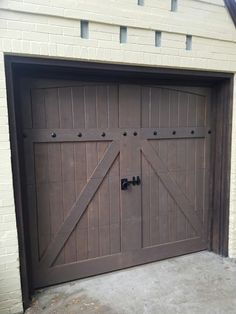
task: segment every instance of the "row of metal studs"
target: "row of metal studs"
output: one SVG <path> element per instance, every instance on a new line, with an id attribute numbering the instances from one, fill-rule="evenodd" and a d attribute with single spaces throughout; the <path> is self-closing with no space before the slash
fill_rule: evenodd
<path id="1" fill-rule="evenodd" d="M 51 137 L 55 138 L 57 136 L 56 133 L 53 132 L 51 135 Z M 100 135 L 103 137 L 107 136 L 106 135 L 106 133 L 104 132 Z M 77 137 L 78 135 L 78 137 L 82 137 L 82 133 L 78 133 Z M 154 135 L 156 136 L 158 132 L 156 131 L 154 131 L 153 134 Z M 171 133 L 174 135 L 176 135 L 176 131 L 175 130 Z M 127 132 L 125 132 L 124 131 L 123 136 L 127 136 Z M 136 132 L 134 132 L 133 135 L 136 136 L 139 134 Z M 193 134 L 196 132 L 193 130 L 192 129 L 191 134 Z M 211 130 L 210 131 L 209 129 L 208 134 L 211 134 Z"/>

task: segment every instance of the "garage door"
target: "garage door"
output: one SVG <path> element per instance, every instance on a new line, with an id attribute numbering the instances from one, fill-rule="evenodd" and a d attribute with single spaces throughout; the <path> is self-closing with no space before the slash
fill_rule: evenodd
<path id="1" fill-rule="evenodd" d="M 207 249 L 210 184 L 209 162 L 210 158 L 210 125 L 209 121 L 210 105 L 209 90 L 202 88 L 172 87 L 164 86 L 145 86 L 113 83 L 78 82 L 43 80 L 31 81 L 22 88 L 21 98 L 22 130 L 24 135 L 25 187 L 27 196 L 25 201 L 29 225 L 30 250 L 33 284 L 35 288 L 97 274 L 191 252 Z"/>

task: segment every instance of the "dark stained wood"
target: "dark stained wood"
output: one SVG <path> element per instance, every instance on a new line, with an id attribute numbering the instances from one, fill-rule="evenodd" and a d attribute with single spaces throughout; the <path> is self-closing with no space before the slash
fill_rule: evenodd
<path id="1" fill-rule="evenodd" d="M 214 142 L 213 153 L 215 157 L 213 168 L 214 169 L 213 186 L 213 192 L 214 190 L 212 205 L 213 210 L 211 224 L 212 222 L 211 249 L 215 252 L 227 256 L 228 252 L 229 207 L 230 185 L 230 167 L 231 145 L 232 117 L 232 98 L 233 80 L 230 81 L 226 81 L 220 85 L 217 85 L 214 95 L 214 100 L 216 104 L 214 115 L 215 122 L 214 129 Z M 222 157 L 222 152 L 224 153 Z"/>
<path id="2" fill-rule="evenodd" d="M 11 155 L 12 163 L 13 183 L 14 189 L 14 197 L 16 212 L 16 219 L 19 250 L 20 275 L 22 294 L 22 300 L 24 309 L 28 308 L 31 301 L 31 297 L 34 292 L 34 289 L 32 283 L 32 279 L 30 263 L 30 252 L 29 254 L 30 241 L 27 235 L 29 232 L 29 220 L 24 210 L 25 202 L 24 198 L 27 192 L 23 187 L 22 181 L 25 179 L 23 172 L 24 164 L 24 160 L 21 147 L 23 146 L 22 139 L 19 135 L 21 133 L 19 120 L 21 122 L 22 117 L 17 109 L 17 104 L 21 103 L 18 101 L 20 96 L 15 86 L 14 76 L 12 64 L 7 62 L 5 64 L 7 95 L 10 135 Z M 29 97 L 28 90 L 25 94 Z M 24 116 L 27 121 L 27 114 Z"/>
<path id="3" fill-rule="evenodd" d="M 32 225 L 37 225 L 32 242 L 33 282 L 35 287 L 39 286 L 38 271 L 45 277 L 49 269 L 105 257 L 104 264 L 110 255 L 142 250 L 151 246 L 163 245 L 168 247 L 170 242 L 185 241 L 198 238 L 200 248 L 207 247 L 204 233 L 208 231 L 203 220 L 203 210 L 201 217 L 196 213 L 202 209 L 196 207 L 196 175 L 201 171 L 205 174 L 206 168 L 196 169 L 196 143 L 204 148 L 206 139 L 211 137 L 208 133 L 209 126 L 204 119 L 198 123 L 197 106 L 197 99 L 205 99 L 205 89 L 196 89 L 160 87 L 121 84 L 117 85 L 88 84 L 68 86 L 63 82 L 52 83 L 41 81 L 31 83 L 31 110 L 32 121 L 24 126 L 26 159 L 29 159 L 26 168 L 28 175 L 28 184 L 31 189 L 28 207 L 34 209 L 29 215 Z M 120 191 L 120 178 L 132 179 L 133 175 L 141 177 L 142 185 L 131 187 L 126 191 Z M 205 185 L 198 198 L 209 192 Z M 74 273 L 74 278 L 83 277 L 84 273 Z M 206 106 L 204 102 L 203 109 L 205 116 Z M 31 146 L 31 152 L 26 149 Z M 206 203 L 207 214 L 209 209 Z"/>
<path id="4" fill-rule="evenodd" d="M 194 209 L 194 205 L 189 202 L 189 200 L 180 189 L 173 178 L 171 176 L 167 168 L 158 155 L 158 152 L 155 151 L 150 144 L 145 141 L 142 145 L 142 151 L 147 159 L 150 163 L 157 174 L 161 179 L 165 186 L 167 188 L 171 195 L 179 206 L 181 210 L 195 229 L 198 235 L 202 236 L 202 224 L 199 219 L 199 218 L 196 214 Z M 164 191 L 160 191 L 162 192 L 162 198 Z"/>
<path id="5" fill-rule="evenodd" d="M 126 191 L 122 191 L 120 195 L 121 217 L 122 235 L 122 241 L 121 246 L 122 252 L 128 251 L 136 249 L 141 249 L 141 240 L 142 242 L 141 233 L 141 186 L 135 186 Z M 119 126 L 122 128 L 137 128 L 139 131 L 140 125 L 140 111 L 141 107 L 140 92 L 140 86 L 121 85 L 119 89 Z M 125 178 L 131 179 L 134 176 L 141 176 L 140 169 L 140 139 L 137 131 L 137 136 L 124 136 L 121 141 L 120 162 L 120 179 Z"/>
<path id="6" fill-rule="evenodd" d="M 98 164 L 85 187 L 71 208 L 64 222 L 50 245 L 47 249 L 47 251 L 39 264 L 50 266 L 53 262 L 60 250 L 63 245 L 83 214 L 92 198 L 101 184 L 104 177 L 110 168 L 112 164 L 117 156 L 119 152 L 119 147 L 117 143 L 113 142 L 109 147 L 100 163 Z"/>
<path id="7" fill-rule="evenodd" d="M 105 128 L 87 129 L 60 129 L 56 128 L 52 129 L 25 129 L 24 133 L 27 138 L 27 141 L 46 143 L 51 142 L 53 143 L 58 142 L 101 142 L 122 139 L 125 131 L 129 135 L 133 135 L 134 132 L 138 130 L 140 138 L 145 139 L 167 139 L 190 138 L 203 138 L 208 136 L 209 127 L 180 127 L 176 126 L 171 128 L 150 128 L 132 128 L 128 127 L 124 128 L 115 128 L 117 129 L 103 127 Z M 51 135 L 55 133 L 55 138 Z M 102 134 L 105 133 L 105 136 Z"/>
<path id="8" fill-rule="evenodd" d="M 129 267 L 164 259 L 175 256 L 183 255 L 183 254 L 200 251 L 205 249 L 205 244 L 198 240 L 200 238 L 194 238 L 183 241 L 172 242 L 165 245 L 161 245 L 150 247 L 140 250 L 134 250 L 121 253 L 84 261 L 77 263 L 62 265 L 58 267 L 55 267 L 44 272 L 42 277 L 38 272 L 36 280 L 39 286 L 51 285 L 52 283 L 56 284 L 70 280 L 74 280 L 74 274 L 76 273 L 79 278 L 82 278 L 94 275 L 99 271 L 99 273 L 104 273 Z"/>
<path id="9" fill-rule="evenodd" d="M 175 85 L 179 84 L 189 86 L 192 84 L 197 86 L 207 84 L 212 86 L 214 83 L 223 79 L 228 79 L 232 77 L 232 73 L 213 72 L 205 71 L 187 70 L 171 69 L 154 67 L 119 65 L 115 64 L 103 63 L 87 62 L 83 61 L 59 60 L 52 58 L 21 57 L 17 56 L 6 55 L 5 59 L 7 63 L 12 65 L 17 72 L 16 74 L 25 75 L 32 77 L 51 78 L 55 79 L 55 77 L 64 79 L 69 77 L 78 80 L 78 73 L 83 74 L 83 79 L 85 78 L 90 80 L 105 79 L 107 82 L 107 77 L 112 78 L 115 76 L 119 82 L 126 77 L 131 78 L 135 78 L 137 84 L 137 81 L 142 79 L 142 83 L 154 81 L 156 85 L 156 78 L 162 79 L 157 82 L 163 85 L 171 82 Z"/>
<path id="10" fill-rule="evenodd" d="M 13 91 L 12 83 L 9 83 L 9 78 L 18 75 L 17 82 L 22 73 L 31 75 L 34 73 L 43 77 L 54 78 L 55 74 L 54 70 L 50 72 L 50 69 L 57 69 L 58 77 L 70 77 L 78 78 L 79 68 L 84 68 L 87 72 L 83 77 L 92 80 L 96 79 L 96 75 L 89 77 L 94 68 L 101 77 L 101 69 L 105 69 L 108 71 L 104 77 L 105 82 L 109 71 L 117 74 L 116 79 L 112 78 L 113 82 L 122 80 L 127 83 L 129 81 L 146 83 L 153 78 L 163 78 L 160 84 L 171 83 L 177 86 L 171 89 L 178 92 L 178 84 L 181 85 L 185 84 L 213 86 L 214 83 L 219 82 L 214 88 L 217 89 L 222 86 L 222 79 L 227 79 L 224 84 L 228 86 L 225 90 L 225 106 L 227 113 L 221 123 L 226 125 L 225 137 L 220 140 L 226 143 L 225 150 L 221 152 L 224 160 L 224 171 L 217 173 L 218 179 L 222 182 L 221 199 L 223 201 L 214 203 L 217 208 L 221 213 L 223 220 L 219 228 L 213 228 L 213 236 L 221 234 L 220 239 L 215 240 L 216 247 L 220 247 L 222 253 L 227 255 L 227 229 L 230 161 L 230 138 L 231 126 L 230 109 L 232 105 L 230 98 L 232 94 L 232 86 L 227 83 L 232 76 L 231 74 L 205 72 L 168 70 L 132 67 L 125 67 L 87 63 L 57 61 L 7 56 L 6 61 L 7 67 L 15 70 L 14 74 L 7 70 L 9 90 Z M 154 241 L 154 245 L 152 253 L 140 251 L 136 253 L 131 252 L 121 253 L 121 245 L 119 237 L 120 232 L 120 217 L 117 213 L 120 207 L 120 196 L 119 157 L 117 157 L 112 167 L 107 175 L 109 184 L 104 186 L 104 192 L 109 194 L 110 206 L 109 212 L 110 228 L 110 254 L 108 258 L 100 256 L 99 259 L 88 259 L 88 239 L 86 238 L 88 222 L 86 214 L 81 217 L 80 226 L 75 227 L 78 237 L 82 241 L 76 243 L 78 249 L 77 256 L 78 263 L 70 264 L 64 264 L 64 260 L 58 255 L 55 266 L 47 270 L 37 271 L 34 282 L 35 286 L 42 286 L 64 281 L 74 279 L 74 273 L 78 274 L 77 278 L 130 266 L 150 261 L 186 253 L 187 252 L 200 250 L 206 248 L 205 243 L 200 243 L 198 238 L 189 240 L 185 240 L 174 243 L 162 245 L 157 250 L 157 246 L 159 239 L 159 234 Z M 26 204 L 22 207 L 22 200 L 16 195 L 25 195 L 22 183 L 23 181 L 23 164 L 17 166 L 17 160 L 20 160 L 19 155 L 23 156 L 21 140 L 23 130 L 19 122 L 22 121 L 26 132 L 29 133 L 25 143 L 30 142 L 30 128 L 32 131 L 32 125 L 30 117 L 32 117 L 31 106 L 26 107 L 29 101 L 18 103 L 16 113 L 14 110 L 14 101 L 13 97 L 9 97 L 9 111 L 13 113 L 10 117 L 11 135 L 11 143 L 13 151 L 13 168 L 16 169 L 14 176 L 16 179 L 14 183 L 16 206 L 18 213 L 22 212 L 21 208 L 27 208 Z M 75 165 L 76 173 L 75 178 L 81 178 L 81 180 L 76 179 L 75 192 L 77 198 L 87 181 L 87 173 L 86 158 L 87 145 L 86 141 L 81 142 L 77 141 L 74 145 L 74 157 L 72 160 Z M 83 117 L 84 103 L 84 87 L 77 87 L 67 83 L 65 86 L 71 90 L 71 101 L 69 104 L 73 109 L 74 116 L 69 120 L 72 124 L 72 128 L 79 130 L 85 129 L 85 122 Z M 50 132 L 59 127 L 58 120 L 59 110 L 54 106 L 50 107 L 51 99 L 57 104 L 59 99 L 55 100 L 58 93 L 58 83 L 53 83 L 51 90 L 44 95 L 44 107 L 46 103 L 46 108 L 38 108 L 44 110 L 46 116 L 50 116 L 55 115 L 55 120 L 46 118 L 46 127 Z M 117 98 L 117 86 L 109 86 L 108 108 L 110 120 L 108 122 L 108 128 L 119 128 L 118 120 L 119 118 L 118 107 L 113 100 Z M 171 144 L 171 136 L 167 137 L 169 143 L 164 145 L 160 152 L 162 156 L 165 156 L 167 150 L 167 164 L 174 169 L 177 161 L 181 159 L 181 155 L 174 157 L 175 151 L 175 144 Z M 178 233 L 173 227 L 174 215 L 180 212 L 173 200 L 167 195 L 168 221 L 169 229 L 174 231 L 168 235 L 172 241 Z M 196 137 L 197 144 L 196 151 L 200 153 L 196 159 L 200 175 L 196 179 L 199 184 L 202 182 L 201 160 L 203 155 L 202 150 L 202 142 L 213 137 L 202 133 L 200 137 L 190 136 L 191 140 Z M 49 157 L 54 158 L 55 164 L 59 163 L 60 158 L 54 157 L 58 154 L 62 139 L 54 142 L 49 135 L 48 140 L 52 146 L 48 149 Z M 53 182 L 54 190 L 51 186 L 50 192 L 51 208 L 52 212 L 58 206 L 56 200 L 60 193 L 60 183 Z M 141 108 L 142 116 L 141 123 L 142 128 L 150 128 L 149 122 L 150 117 L 154 119 L 152 123 L 155 123 L 155 115 L 149 115 L 145 110 L 144 104 Z M 27 215 L 24 214 L 23 219 L 18 219 L 18 230 L 27 230 Z M 95 144 L 98 148 L 94 150 L 98 160 L 102 155 L 103 148 L 109 143 L 100 142 L 100 144 Z M 63 222 L 59 219 L 58 221 L 51 225 L 52 237 L 59 231 L 58 226 Z M 141 161 L 143 171 L 150 174 L 150 166 L 142 156 Z M 201 211 L 202 197 L 202 190 L 195 189 L 198 196 L 197 208 Z M 174 118 L 174 111 L 170 110 L 170 116 L 169 120 L 171 128 L 177 126 Z M 142 130 L 146 135 L 151 137 L 151 140 L 156 142 L 152 134 L 157 125 L 153 125 L 153 130 Z M 107 253 L 107 246 L 106 242 L 101 241 L 98 251 Z M 143 247 L 149 246 L 151 234 L 147 233 L 145 241 L 143 237 Z M 142 189 L 146 181 L 146 197 L 150 188 L 150 181 L 144 178 Z M 25 92 L 26 98 L 28 97 L 31 84 L 33 80 L 26 84 Z M 212 225 L 219 223 L 219 215 L 212 216 Z M 98 208 L 104 203 L 103 196 L 103 191 L 101 189 L 101 202 L 99 206 L 100 195 L 98 195 Z M 214 104 L 217 108 L 220 102 L 218 93 L 215 98 Z M 185 141 L 185 133 L 180 140 L 176 138 L 177 148 L 181 142 Z M 50 177 L 56 181 L 60 179 L 54 177 L 55 170 L 52 167 Z M 149 87 L 147 87 L 146 92 L 142 92 L 142 97 L 143 101 L 149 92 Z M 219 157 L 214 165 L 215 169 L 221 166 Z M 96 117 L 96 123 L 100 120 L 103 126 L 106 119 Z M 103 87 L 101 93 L 103 99 L 107 99 Z M 80 167 L 76 156 L 82 160 L 83 167 Z M 182 86 L 182 90 L 189 92 L 191 88 Z M 27 258 L 21 254 L 22 266 Z M 150 209 L 145 219 L 147 223 L 150 216 Z M 201 110 L 198 110 L 196 115 L 202 118 Z M 22 248 L 29 245 L 21 241 Z M 196 127 L 202 127 L 202 122 L 198 122 Z M 29 266 L 26 266 L 27 273 L 30 277 Z M 24 294 L 28 295 L 26 283 Z M 18 114 L 17 109 L 19 113 L 22 107 L 24 114 Z M 130 80 L 128 77 L 131 71 L 133 76 Z M 168 105 L 175 107 L 172 100 Z M 67 124 L 69 117 L 67 117 L 63 123 Z M 214 119 L 211 126 L 214 134 L 213 124 L 215 125 Z M 43 67 L 40 71 L 34 70 L 37 68 Z M 28 239 L 30 234 L 32 239 L 31 232 L 27 232 Z M 159 110 L 157 105 L 154 109 L 158 109 L 156 112 L 157 115 Z M 100 91 L 96 91 L 96 95 L 100 95 Z M 144 219 L 144 213 L 142 209 L 142 219 Z M 110 104 L 110 97 L 113 99 L 112 104 Z M 152 93 L 153 100 L 155 98 L 154 92 Z M 215 192 L 215 187 L 213 183 L 212 188 Z M 104 112 L 105 106 L 100 109 Z M 148 209 L 151 206 L 148 200 Z M 120 258 L 124 253 L 126 257 Z M 142 201 L 142 206 L 147 202 Z M 18 121 L 14 118 L 18 115 Z M 19 130 L 14 129 L 17 125 Z M 131 133 L 135 130 L 129 129 Z M 155 144 L 157 149 L 160 146 Z M 222 145 L 219 140 L 218 145 Z M 73 256 L 71 256 L 68 261 L 70 261 Z M 71 71 L 73 66 L 74 73 Z M 31 194 L 36 193 L 32 190 Z M 64 67 L 67 66 L 69 71 Z M 197 108 L 201 107 L 200 103 Z M 36 64 L 35 68 L 32 64 Z M 94 128 L 98 128 L 97 124 Z M 74 138 L 70 141 L 74 142 Z M 21 153 L 17 153 L 18 149 Z M 31 278 L 28 282 L 32 282 Z M 65 71 L 63 71 L 63 64 Z"/>

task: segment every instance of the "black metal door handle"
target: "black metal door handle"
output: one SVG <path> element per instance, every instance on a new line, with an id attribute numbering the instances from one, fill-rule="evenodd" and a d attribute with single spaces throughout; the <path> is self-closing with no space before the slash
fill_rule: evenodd
<path id="1" fill-rule="evenodd" d="M 130 179 L 130 181 L 126 178 L 121 179 L 121 190 L 128 190 L 129 185 L 133 184 L 131 185 L 134 185 L 132 186 L 139 185 L 141 184 L 141 180 L 139 176 L 136 177 L 136 179 L 134 175 L 131 181 Z"/>

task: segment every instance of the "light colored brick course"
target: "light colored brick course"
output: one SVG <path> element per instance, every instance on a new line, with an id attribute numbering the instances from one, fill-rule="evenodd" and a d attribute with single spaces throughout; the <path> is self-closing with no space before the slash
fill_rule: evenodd
<path id="1" fill-rule="evenodd" d="M 136 5 L 136 1 L 128 0 L 106 0 L 102 1 L 94 0 L 56 0 L 52 1 L 44 0 L 0 0 L 0 7 L 0 302 L 0 313 L 16 313 L 22 311 L 17 236 L 12 181 L 11 158 L 9 139 L 9 133 L 4 64 L 4 54 L 14 54 L 82 60 L 151 66 L 218 71 L 236 73 L 236 30 L 222 0 L 181 0 L 177 13 L 170 12 L 170 1 L 156 0 L 145 0 L 145 6 L 141 7 Z M 236 258 L 236 114 L 234 109 L 233 122 L 232 157 L 230 213 L 229 255 Z M 80 39 L 80 19 L 89 20 L 89 40 Z M 119 44 L 119 29 L 121 25 L 128 27 L 128 44 Z M 185 50 L 185 42 L 186 34 L 191 34 L 193 38 L 193 48 L 190 52 Z M 155 47 L 155 30 L 162 31 L 162 47 Z M 234 108 L 236 105 L 236 89 L 234 95 Z"/>

